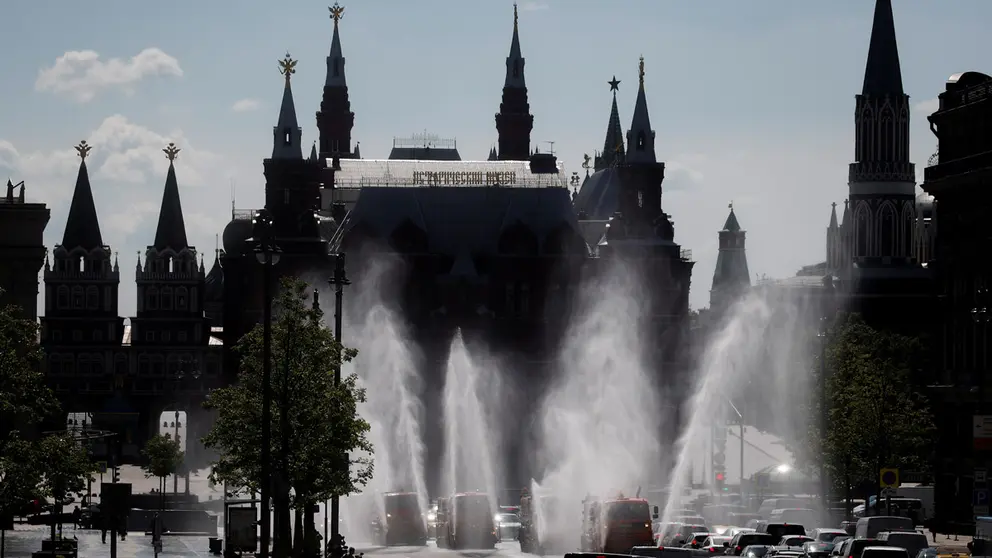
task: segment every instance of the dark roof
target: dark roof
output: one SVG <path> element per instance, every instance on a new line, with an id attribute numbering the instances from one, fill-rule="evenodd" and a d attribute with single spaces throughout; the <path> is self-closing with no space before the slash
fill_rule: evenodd
<path id="1" fill-rule="evenodd" d="M 734 211 L 732 206 L 730 212 L 722 230 L 726 231 L 735 232 L 740 232 L 741 228 L 737 219 Z"/>
<path id="2" fill-rule="evenodd" d="M 611 112 L 605 137 L 603 150 L 600 156 L 596 157 L 594 164 L 597 171 L 608 167 L 615 163 L 620 163 L 624 161 L 625 155 L 625 151 L 622 127 L 620 121 L 616 96 L 614 91 L 612 103 Z"/>
<path id="3" fill-rule="evenodd" d="M 223 291 L 224 275 L 222 266 L 220 264 L 220 258 L 218 254 L 210 271 L 205 278 L 205 298 L 207 302 L 223 300 Z"/>
<path id="4" fill-rule="evenodd" d="M 83 160 L 80 165 L 61 246 L 69 251 L 79 247 L 88 250 L 104 246 L 86 165 Z"/>
<path id="5" fill-rule="evenodd" d="M 154 248 L 160 251 L 169 248 L 177 252 L 189 247 L 185 227 L 184 219 L 178 187 L 174 165 L 170 163 L 165 185 L 154 242 Z"/>
<path id="6" fill-rule="evenodd" d="M 457 149 L 451 148 L 411 147 L 393 147 L 388 158 L 390 160 L 422 160 L 445 161 L 461 161 L 460 155 Z"/>
<path id="7" fill-rule="evenodd" d="M 234 218 L 228 224 L 223 231 L 222 240 L 225 253 L 230 256 L 240 256 L 244 254 L 246 249 L 246 240 L 252 237 L 253 231 L 253 225 L 251 219 L 240 219 Z"/>
<path id="8" fill-rule="evenodd" d="M 594 220 L 607 220 L 617 211 L 619 198 L 620 181 L 618 172 L 613 166 L 595 172 L 584 180 L 575 199 L 575 211 L 584 212 L 587 219 Z"/>
<path id="9" fill-rule="evenodd" d="M 904 95 L 891 0 L 876 0 L 869 50 L 864 79 L 862 95 Z"/>
<path id="10" fill-rule="evenodd" d="M 379 238 L 386 239 L 401 225 L 409 223 L 426 233 L 427 249 L 430 253 L 452 257 L 457 262 L 476 255 L 496 254 L 500 235 L 505 229 L 519 223 L 529 228 L 542 245 L 548 234 L 562 227 L 567 227 L 579 233 L 568 190 L 564 188 L 510 188 L 458 186 L 421 188 L 399 187 L 372 187 L 362 189 L 358 201 L 345 224 L 344 241 L 348 242 L 349 234 L 358 226 Z"/>

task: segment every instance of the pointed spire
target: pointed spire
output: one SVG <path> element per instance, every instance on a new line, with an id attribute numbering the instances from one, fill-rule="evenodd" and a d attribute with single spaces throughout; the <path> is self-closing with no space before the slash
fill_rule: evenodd
<path id="1" fill-rule="evenodd" d="M 607 82 L 610 86 L 613 93 L 611 112 L 606 133 L 600 165 L 597 165 L 596 171 L 614 164 L 623 162 L 625 155 L 625 151 L 622 126 L 620 120 L 616 96 L 620 82 L 614 75 L 612 81 Z"/>
<path id="2" fill-rule="evenodd" d="M 726 231 L 735 232 L 740 232 L 741 228 L 733 208 L 733 201 L 728 206 L 730 212 L 724 225 L 722 230 Z"/>
<path id="3" fill-rule="evenodd" d="M 79 247 L 89 250 L 103 246 L 103 242 L 85 160 L 92 148 L 85 140 L 75 147 L 81 160 L 62 243 L 63 247 L 69 250 Z"/>
<path id="4" fill-rule="evenodd" d="M 274 141 L 272 159 L 302 159 L 301 136 L 302 132 L 298 124 L 294 101 L 291 86 L 291 77 L 295 72 L 297 61 L 292 59 L 288 52 L 283 60 L 279 60 L 280 72 L 285 78 L 284 91 L 277 125 L 274 129 Z"/>
<path id="5" fill-rule="evenodd" d="M 862 95 L 872 95 L 879 96 L 904 94 L 898 52 L 891 0 L 876 0 L 869 50 L 864 79 Z"/>
<path id="6" fill-rule="evenodd" d="M 163 151 L 170 163 L 168 169 L 153 247 L 160 251 L 169 248 L 177 252 L 189 247 L 185 227 L 184 219 L 174 164 L 180 150 L 174 143 L 170 143 Z"/>
<path id="7" fill-rule="evenodd" d="M 329 55 L 326 60 L 327 66 L 327 71 L 325 81 L 325 87 L 346 87 L 345 68 L 345 59 L 343 55 L 339 34 L 339 22 L 343 18 L 344 7 L 336 3 L 328 8 L 330 12 L 330 18 L 334 21 L 332 41 Z"/>
<path id="8" fill-rule="evenodd" d="M 844 207 L 841 224 L 844 225 L 850 225 L 851 223 L 850 209 L 849 204 L 849 200 L 845 198 L 844 203 Z"/>
<path id="9" fill-rule="evenodd" d="M 630 129 L 627 135 L 627 163 L 657 163 L 654 146 L 655 134 L 651 127 L 644 85 L 644 59 L 642 55 L 639 62 L 639 87 L 635 103 L 634 112 Z"/>
<path id="10" fill-rule="evenodd" d="M 526 88 L 524 73 L 525 60 L 522 55 L 519 39 L 518 24 L 518 10 L 516 2 L 514 5 L 514 20 L 513 31 L 509 55 L 506 60 L 506 76 L 504 88 Z"/>
<path id="11" fill-rule="evenodd" d="M 311 162 L 319 160 L 318 159 L 316 147 L 316 142 L 314 142 L 310 153 L 309 159 Z"/>
<path id="12" fill-rule="evenodd" d="M 357 159 L 361 159 L 360 148 L 360 142 L 356 142 L 355 148 L 353 154 L 353 158 Z"/>
<path id="13" fill-rule="evenodd" d="M 837 205 L 835 201 L 830 205 L 832 206 L 829 225 L 829 229 L 838 229 L 838 220 L 836 210 Z"/>

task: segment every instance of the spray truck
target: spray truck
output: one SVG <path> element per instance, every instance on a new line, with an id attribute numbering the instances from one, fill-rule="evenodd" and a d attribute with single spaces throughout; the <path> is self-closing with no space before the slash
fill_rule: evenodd
<path id="1" fill-rule="evenodd" d="M 586 552 L 607 553 L 626 553 L 634 546 L 654 546 L 652 526 L 652 519 L 658 517 L 658 507 L 652 514 L 648 501 L 641 498 L 626 498 L 621 494 L 613 499 L 595 500 L 587 498 L 584 504 L 581 549 Z"/>
<path id="2" fill-rule="evenodd" d="M 377 543 L 384 546 L 399 545 L 414 545 L 425 546 L 427 542 L 427 532 L 423 512 L 420 507 L 418 495 L 412 492 L 393 492 L 382 495 L 382 508 L 384 512 L 384 520 L 377 525 L 375 531 Z"/>
<path id="3" fill-rule="evenodd" d="M 462 549 L 471 548 L 479 549 L 496 547 L 499 537 L 493 518 L 493 506 L 488 495 L 477 492 L 457 493 L 449 498 L 438 499 L 438 508 L 436 516 L 437 544 L 440 548 Z"/>
<path id="4" fill-rule="evenodd" d="M 521 552 L 542 555 L 559 552 L 563 553 L 568 549 L 568 545 L 559 529 L 555 529 L 561 519 L 561 500 L 551 495 L 524 494 L 520 501 L 520 510 L 521 526 L 519 532 L 519 539 Z"/>

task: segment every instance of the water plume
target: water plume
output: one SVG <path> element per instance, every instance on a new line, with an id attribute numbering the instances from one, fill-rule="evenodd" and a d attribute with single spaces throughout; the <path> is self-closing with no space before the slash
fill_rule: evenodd
<path id="1" fill-rule="evenodd" d="M 657 425 L 660 408 L 652 375 L 658 372 L 647 368 L 644 356 L 646 292 L 635 269 L 616 260 L 606 275 L 585 285 L 579 294 L 578 311 L 569 329 L 558 362 L 558 374 L 543 402 L 540 424 L 545 469 L 543 477 L 534 483 L 534 494 L 548 494 L 557 500 L 561 512 L 545 520 L 546 530 L 574 545 L 578 542 L 581 525 L 577 518 L 585 495 L 614 496 L 619 492 L 632 496 L 657 473 L 660 447 Z"/>
<path id="2" fill-rule="evenodd" d="M 494 513 L 496 512 L 499 480 L 498 466 L 495 460 L 501 446 L 501 434 L 496 427 L 491 401 L 498 400 L 500 392 L 496 372 L 489 359 L 472 358 L 459 329 L 453 339 L 447 364 L 443 400 L 445 436 L 444 466 L 442 485 L 445 494 L 470 491 L 487 493 Z"/>
<path id="3" fill-rule="evenodd" d="M 428 507 L 428 496 L 425 478 L 425 447 L 423 433 L 424 410 L 421 398 L 423 383 L 416 367 L 419 360 L 398 313 L 388 304 L 392 274 L 396 273 L 396 262 L 387 259 L 373 260 L 361 273 L 348 294 L 346 308 L 347 325 L 343 343 L 359 350 L 358 356 L 343 372 L 357 372 L 363 387 L 367 388 L 367 401 L 358 411 L 370 424 L 369 438 L 374 448 L 374 475 L 362 493 L 345 499 L 343 507 L 349 533 L 359 533 L 371 537 L 370 520 L 376 517 L 384 521 L 385 515 L 381 499 L 382 493 L 395 491 L 416 492 L 421 511 Z"/>
<path id="4" fill-rule="evenodd" d="M 785 441 L 795 440 L 806 424 L 798 403 L 805 400 L 804 393 L 808 388 L 810 325 L 811 299 L 790 289 L 754 289 L 729 309 L 725 317 L 712 316 L 706 326 L 710 328 L 703 353 L 695 372 L 695 388 L 688 403 L 688 412 L 676 449 L 678 458 L 669 485 L 669 497 L 661 521 L 672 521 L 688 503 L 679 496 L 692 484 L 693 468 L 700 468 L 713 474 L 708 462 L 712 452 L 723 452 L 722 448 L 712 448 L 715 431 L 742 420 L 747 427 L 774 432 Z M 726 468 L 730 482 L 749 478 L 747 459 L 742 472 L 738 459 L 727 459 Z M 741 443 L 736 425 L 732 430 L 734 443 Z M 758 471 L 752 462 L 749 474 Z"/>

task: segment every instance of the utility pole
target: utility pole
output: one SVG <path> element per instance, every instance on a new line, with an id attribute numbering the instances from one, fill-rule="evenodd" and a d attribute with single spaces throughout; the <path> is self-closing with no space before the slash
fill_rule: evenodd
<path id="1" fill-rule="evenodd" d="M 341 355 L 340 351 L 342 336 L 343 312 L 343 294 L 344 286 L 351 284 L 345 274 L 345 254 L 340 252 L 336 254 L 334 274 L 329 283 L 335 286 L 335 339 L 337 343 L 339 352 L 337 361 L 334 370 L 334 386 L 340 385 L 341 379 Z M 336 539 L 340 533 L 339 526 L 339 499 L 338 495 L 333 495 L 331 501 L 330 517 L 332 538 Z M 346 454 L 341 459 L 340 466 L 347 468 L 349 465 Z"/>
<path id="2" fill-rule="evenodd" d="M 323 535 L 324 553 L 325 557 L 329 547 L 328 534 L 329 521 L 328 514 L 329 516 L 328 503 L 326 500 L 323 515 Z M 315 311 L 320 311 L 319 294 L 318 290 L 314 288 L 313 295 L 312 309 Z"/>
<path id="3" fill-rule="evenodd" d="M 290 373 L 290 362 L 289 353 L 291 346 L 291 340 L 294 332 L 291 327 L 286 333 L 283 349 L 283 368 L 279 406 L 280 426 L 280 465 L 278 493 L 278 506 L 276 511 L 278 516 L 276 544 L 279 549 L 275 555 L 281 558 L 289 555 L 292 545 L 292 534 L 289 501 L 290 486 L 289 479 L 289 448 L 290 438 L 288 412 L 289 405 Z"/>

